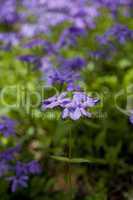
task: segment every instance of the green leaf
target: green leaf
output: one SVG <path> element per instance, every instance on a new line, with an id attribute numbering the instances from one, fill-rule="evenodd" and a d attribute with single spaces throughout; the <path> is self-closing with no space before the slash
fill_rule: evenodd
<path id="1" fill-rule="evenodd" d="M 82 158 L 74 158 L 70 159 L 66 157 L 60 156 L 50 156 L 52 159 L 63 162 L 72 163 L 93 163 L 102 164 L 106 164 L 106 161 L 101 159 L 89 158 L 84 158 L 86 159 Z"/>

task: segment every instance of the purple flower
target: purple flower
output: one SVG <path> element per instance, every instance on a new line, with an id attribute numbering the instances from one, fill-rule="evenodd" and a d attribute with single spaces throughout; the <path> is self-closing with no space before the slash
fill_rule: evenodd
<path id="1" fill-rule="evenodd" d="M 24 48 L 31 48 L 40 47 L 44 49 L 44 51 L 50 55 L 52 54 L 56 54 L 57 52 L 56 53 L 57 50 L 56 45 L 52 44 L 51 42 L 40 39 L 34 39 L 32 40 L 26 44 L 25 43 Z"/>
<path id="2" fill-rule="evenodd" d="M 69 117 L 70 118 L 73 120 L 77 120 L 81 117 L 83 116 L 87 117 L 91 117 L 92 116 L 91 113 L 86 110 L 88 108 L 95 106 L 98 101 L 98 99 L 94 99 L 88 96 L 84 93 L 80 92 L 74 92 L 72 101 L 64 106 L 65 109 L 63 110 L 62 117 L 64 119 Z"/>
<path id="3" fill-rule="evenodd" d="M 133 124 L 133 116 L 132 114 L 129 118 L 130 123 Z"/>
<path id="4" fill-rule="evenodd" d="M 34 174 L 40 174 L 41 172 L 41 167 L 39 163 L 36 161 L 34 160 L 30 162 L 27 164 L 27 169 L 29 173 Z"/>
<path id="5" fill-rule="evenodd" d="M 39 58 L 37 56 L 33 55 L 21 55 L 23 56 L 19 56 L 18 59 L 24 62 L 31 63 L 38 63 L 39 62 Z"/>
<path id="6" fill-rule="evenodd" d="M 79 70 L 86 66 L 86 62 L 84 58 L 80 57 L 73 57 L 75 58 L 66 59 L 62 58 L 59 60 L 60 64 L 62 67 L 62 68 L 66 69 L 64 68 L 68 68 L 72 70 Z"/>
<path id="7" fill-rule="evenodd" d="M 133 30 L 130 30 L 127 26 L 120 24 L 115 24 L 114 26 L 110 28 L 105 32 L 103 36 L 97 36 L 97 40 L 98 40 L 100 44 L 105 44 L 103 45 L 109 44 L 112 40 L 113 39 L 117 40 L 120 44 L 122 44 L 126 42 L 127 40 L 132 39 L 133 39 Z"/>
<path id="8" fill-rule="evenodd" d="M 19 188 L 23 187 L 27 187 L 28 185 L 29 175 L 32 174 L 39 174 L 41 172 L 41 168 L 39 163 L 37 161 L 33 160 L 28 163 L 23 163 L 19 161 L 16 162 L 14 166 L 9 165 L 9 168 L 8 165 L 6 167 L 6 163 L 5 161 L 1 161 L 0 163 L 4 164 L 1 167 L 3 168 L 0 168 L 0 172 L 2 176 L 7 172 L 7 170 L 10 172 L 14 173 L 16 175 L 6 178 L 11 184 L 11 188 L 12 192 L 14 192 Z M 5 164 L 5 168 L 4 170 L 4 166 Z"/>
<path id="9" fill-rule="evenodd" d="M 57 57 L 59 65 L 62 65 L 60 66 L 55 68 L 52 63 L 50 59 L 50 57 L 44 57 L 41 61 L 42 65 L 41 67 L 41 71 L 42 71 L 44 75 L 43 76 L 43 80 L 45 80 L 46 84 L 49 86 L 56 84 L 65 84 L 67 88 L 69 88 L 75 85 L 76 82 L 81 79 L 80 75 L 79 70 L 80 69 L 86 64 L 84 59 L 77 57 L 73 59 L 65 59 L 61 57 L 62 58 L 58 57 L 60 58 Z"/>
<path id="10" fill-rule="evenodd" d="M 25 0 L 23 0 L 23 4 L 27 9 L 27 16 L 35 16 L 37 22 L 32 25 L 34 30 L 31 31 L 33 35 L 40 33 L 48 32 L 50 27 L 51 27 L 55 26 L 64 22 L 70 22 L 74 27 L 83 28 L 83 29 L 87 27 L 91 28 L 94 27 L 94 18 L 98 16 L 98 12 L 96 4 L 91 4 L 91 5 L 86 1 L 75 0 L 75 1 L 68 0 L 67 2 L 63 0 L 56 0 L 56 3 L 54 0 L 44 1 L 37 1 L 37 0 L 30 2 L 30 4 Z M 26 29 L 27 29 L 31 26 L 29 25 L 28 24 Z M 25 31 L 25 34 L 27 34 L 27 31 Z"/>
<path id="11" fill-rule="evenodd" d="M 0 131 L 3 135 L 5 137 L 9 137 L 11 135 L 15 135 L 16 121 L 13 120 L 7 117 L 1 117 L 0 120 Z"/>
<path id="12" fill-rule="evenodd" d="M 88 96 L 83 92 L 73 92 L 73 94 L 72 98 L 66 97 L 67 93 L 61 93 L 60 95 L 56 96 L 54 96 L 44 101 L 42 105 L 42 108 L 47 109 L 51 109 L 60 106 L 62 109 L 63 107 L 62 117 L 63 119 L 68 118 L 72 119 L 73 120 L 77 120 L 81 117 L 83 116 L 87 117 L 91 117 L 91 113 L 86 110 L 89 108 L 95 106 L 98 102 L 99 100 Z"/>
<path id="13" fill-rule="evenodd" d="M 64 32 L 62 32 L 58 42 L 57 43 L 57 47 L 58 49 L 62 48 L 67 47 L 70 45 L 74 46 L 75 45 L 77 44 L 77 40 L 80 36 L 81 37 L 85 36 L 85 32 L 84 29 L 76 27 L 69 27 L 71 28 L 67 28 L 62 31 Z"/>
<path id="14" fill-rule="evenodd" d="M 44 46 L 45 42 L 44 40 L 40 39 L 34 39 L 28 42 L 28 43 L 24 45 L 24 48 L 32 48 L 40 46 Z"/>
<path id="15" fill-rule="evenodd" d="M 4 32 L 6 33 L 0 33 L 0 42 L 4 43 L 5 45 L 9 45 L 14 46 L 19 44 L 20 42 L 21 37 L 19 36 L 20 35 L 14 32 L 8 32 L 10 33 Z"/>
<path id="16" fill-rule="evenodd" d="M 27 175 L 28 175 L 27 165 L 26 164 L 19 161 L 17 161 L 15 168 L 15 170 L 16 176 Z"/>
<path id="17" fill-rule="evenodd" d="M 0 160 L 2 160 L 9 161 L 14 160 L 14 156 L 17 152 L 18 154 L 21 148 L 21 146 L 19 145 L 15 146 L 17 147 L 13 147 L 9 148 L 3 152 L 0 153 Z"/>
<path id="18" fill-rule="evenodd" d="M 0 163 L 0 177 L 1 177 L 5 176 L 8 171 L 9 171 L 10 167 L 10 166 L 5 160 L 1 160 Z"/>
<path id="19" fill-rule="evenodd" d="M 43 101 L 42 107 L 44 110 L 50 108 L 50 109 L 60 106 L 62 107 L 63 105 L 71 101 L 70 100 L 69 98 L 66 98 L 67 93 L 65 92 L 61 93 L 60 95 L 56 95 L 52 97 L 51 97 L 48 99 Z"/>
<path id="20" fill-rule="evenodd" d="M 11 191 L 14 192 L 19 188 L 23 187 L 27 187 L 28 186 L 28 182 L 27 184 L 29 177 L 28 176 L 22 175 L 20 176 L 13 176 L 8 178 L 9 182 L 10 180 L 11 186 Z"/>
<path id="21" fill-rule="evenodd" d="M 0 7 L 0 22 L 3 23 L 13 24 L 20 20 L 17 10 L 17 4 L 16 0 L 1 0 Z"/>

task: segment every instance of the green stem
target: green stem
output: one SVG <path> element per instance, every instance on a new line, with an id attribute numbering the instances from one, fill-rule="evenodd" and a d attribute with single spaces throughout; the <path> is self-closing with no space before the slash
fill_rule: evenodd
<path id="1" fill-rule="evenodd" d="M 69 199 L 72 200 L 73 199 L 72 184 L 72 177 L 71 166 L 71 162 L 69 162 L 68 165 L 69 172 L 68 176 L 69 186 Z M 72 158 L 72 142 L 71 138 L 72 140 L 71 130 L 70 128 L 69 133 L 69 153 L 68 157 L 69 155 L 69 160 L 73 159 Z"/>

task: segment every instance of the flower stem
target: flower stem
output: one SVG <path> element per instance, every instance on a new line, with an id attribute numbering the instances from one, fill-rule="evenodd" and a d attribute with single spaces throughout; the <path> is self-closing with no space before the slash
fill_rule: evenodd
<path id="1" fill-rule="evenodd" d="M 69 162 L 68 165 L 69 173 L 68 174 L 69 188 L 69 199 L 72 200 L 73 198 L 72 183 L 72 175 L 71 166 L 71 162 Z M 72 142 L 71 138 L 72 140 L 71 135 L 72 137 L 71 132 L 71 128 L 69 131 L 69 156 L 68 154 L 69 158 L 69 161 L 71 161 L 72 155 Z"/>

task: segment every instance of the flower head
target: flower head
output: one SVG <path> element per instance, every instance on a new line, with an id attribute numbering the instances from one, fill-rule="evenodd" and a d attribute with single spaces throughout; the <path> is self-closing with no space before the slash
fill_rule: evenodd
<path id="1" fill-rule="evenodd" d="M 72 98 L 68 97 L 66 97 L 67 93 L 61 93 L 60 95 L 56 96 L 54 96 L 44 101 L 42 106 L 44 109 L 48 109 L 53 108 L 60 106 L 63 109 L 62 116 L 63 119 L 67 118 L 71 118 L 73 120 L 77 120 L 81 117 L 83 116 L 87 117 L 91 117 L 91 113 L 87 111 L 87 107 L 88 108 L 95 106 L 98 102 L 100 100 L 90 97 L 83 92 L 73 92 Z"/>

